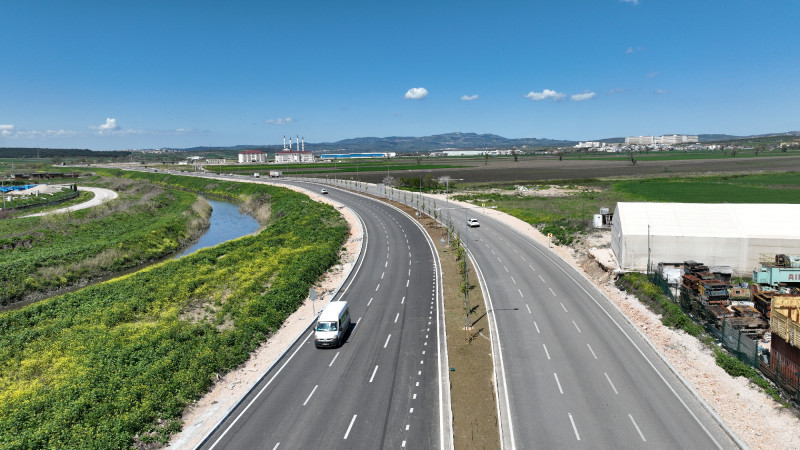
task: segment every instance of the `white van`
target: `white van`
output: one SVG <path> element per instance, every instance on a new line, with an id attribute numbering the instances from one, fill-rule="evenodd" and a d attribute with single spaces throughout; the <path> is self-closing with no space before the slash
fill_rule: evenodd
<path id="1" fill-rule="evenodd" d="M 351 322 L 348 305 L 346 301 L 336 301 L 328 304 L 320 314 L 315 331 L 315 345 L 317 348 L 328 347 L 339 347 L 345 334 L 348 330 Z"/>

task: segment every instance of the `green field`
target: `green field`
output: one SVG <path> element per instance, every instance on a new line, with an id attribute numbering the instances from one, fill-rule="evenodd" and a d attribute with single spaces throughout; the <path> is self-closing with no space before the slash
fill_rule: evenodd
<path id="1" fill-rule="evenodd" d="M 112 188 L 120 193 L 120 198 L 94 208 L 49 216 L 0 220 L 0 304 L 7 305 L 35 293 L 40 294 L 119 271 L 161 258 L 177 250 L 200 234 L 207 226 L 210 210 L 197 200 L 195 195 L 175 189 L 169 189 L 143 181 L 111 180 L 97 180 L 94 184 Z"/>
<path id="2" fill-rule="evenodd" d="M 272 217 L 262 233 L 232 241 L 113 280 L 50 299 L 13 311 L 0 313 L 0 429 L 0 448 L 127 448 L 137 442 L 166 441 L 169 434 L 180 429 L 180 415 L 188 403 L 201 396 L 213 382 L 216 373 L 224 373 L 242 363 L 259 343 L 263 342 L 306 297 L 310 286 L 338 259 L 338 252 L 348 234 L 347 224 L 333 207 L 311 201 L 308 197 L 289 190 L 261 185 L 219 182 L 170 175 L 154 181 L 189 189 L 201 189 L 204 182 L 213 191 L 234 198 L 257 198 L 272 210 Z M 125 178 L 155 178 L 151 174 L 126 173 Z"/>
<path id="3" fill-rule="evenodd" d="M 493 189 L 488 185 L 472 188 L 483 192 L 464 192 L 453 197 L 458 200 L 468 201 L 478 204 L 496 205 L 499 209 L 537 227 L 544 233 L 552 233 L 556 242 L 568 245 L 573 243 L 588 231 L 593 214 L 599 213 L 599 207 L 608 207 L 613 212 L 618 202 L 645 201 L 701 203 L 800 203 L 800 173 L 793 172 L 767 174 L 672 178 L 658 178 L 630 180 L 589 180 L 573 181 L 560 187 L 583 189 L 563 197 L 548 197 L 528 196 L 512 190 L 508 186 L 500 185 Z M 531 189 L 548 187 L 530 185 Z"/>

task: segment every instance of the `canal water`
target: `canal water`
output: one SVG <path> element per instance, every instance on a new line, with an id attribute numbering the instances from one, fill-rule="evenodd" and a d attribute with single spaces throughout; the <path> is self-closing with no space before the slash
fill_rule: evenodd
<path id="1" fill-rule="evenodd" d="M 238 205 L 229 202 L 207 199 L 213 208 L 210 218 L 210 223 L 209 228 L 200 238 L 197 242 L 174 257 L 179 258 L 204 248 L 214 246 L 218 244 L 256 232 L 260 226 L 258 222 L 251 216 L 240 212 Z"/>
<path id="2" fill-rule="evenodd" d="M 198 241 L 175 256 L 168 256 L 160 260 L 151 262 L 117 273 L 96 279 L 88 283 L 63 288 L 56 291 L 37 295 L 32 298 L 1 307 L 0 312 L 16 309 L 51 297 L 80 289 L 100 282 L 105 281 L 138 271 L 153 264 L 186 255 L 207 247 L 211 247 L 226 241 L 257 232 L 260 227 L 259 223 L 251 216 L 240 212 L 238 205 L 230 202 L 207 199 L 212 208 L 208 230 L 202 235 Z"/>

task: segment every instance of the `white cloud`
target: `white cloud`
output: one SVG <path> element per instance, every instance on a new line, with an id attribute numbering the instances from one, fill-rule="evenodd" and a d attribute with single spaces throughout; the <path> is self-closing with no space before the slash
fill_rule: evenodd
<path id="1" fill-rule="evenodd" d="M 614 88 L 609 91 L 608 95 L 613 95 L 617 93 L 627 92 L 626 91 L 626 89 L 622 88 Z"/>
<path id="2" fill-rule="evenodd" d="M 412 88 L 407 91 L 404 98 L 417 100 L 425 98 L 428 94 L 428 91 L 423 87 L 419 87 L 417 88 Z"/>
<path id="3" fill-rule="evenodd" d="M 536 92 L 532 91 L 524 96 L 534 101 L 538 101 L 547 99 L 551 99 L 554 101 L 560 100 L 567 96 L 563 93 L 561 93 L 549 89 L 545 89 L 541 92 Z"/>
<path id="4" fill-rule="evenodd" d="M 105 123 L 95 127 L 89 127 L 90 129 L 94 129 L 99 130 L 100 133 L 111 131 L 119 130 L 120 128 L 115 118 L 106 118 Z"/>
<path id="5" fill-rule="evenodd" d="M 658 94 L 668 94 L 670 92 L 669 90 L 661 89 L 656 89 L 655 93 Z"/>
<path id="6" fill-rule="evenodd" d="M 639 0 L 620 0 L 620 2 L 625 3 L 629 3 L 633 5 L 637 5 L 639 4 Z"/>
<path id="7" fill-rule="evenodd" d="M 476 94 L 472 95 L 463 95 L 461 98 L 462 101 L 472 101 L 478 99 L 479 96 Z"/>
<path id="8" fill-rule="evenodd" d="M 79 133 L 69 130 L 34 130 L 32 131 L 18 131 L 14 133 L 14 137 L 27 138 L 35 138 L 58 137 L 65 137 L 78 135 Z"/>
<path id="9" fill-rule="evenodd" d="M 11 124 L 0 124 L 0 135 L 5 136 L 11 136 L 14 132 L 15 125 Z"/>
<path id="10" fill-rule="evenodd" d="M 625 52 L 626 54 L 630 54 L 641 51 L 645 50 L 645 48 L 640 46 L 635 48 L 631 46 L 630 48 L 629 46 Z"/>
<path id="11" fill-rule="evenodd" d="M 570 97 L 572 101 L 585 101 L 593 99 L 596 95 L 596 92 L 587 91 L 586 92 L 579 94 L 575 94 Z"/>
<path id="12" fill-rule="evenodd" d="M 659 75 L 659 73 L 654 71 L 653 72 L 649 72 L 646 76 L 648 78 L 654 78 Z"/>
<path id="13" fill-rule="evenodd" d="M 280 125 L 285 125 L 291 123 L 292 123 L 296 120 L 291 117 L 285 117 L 287 118 L 269 119 L 265 121 L 267 124 Z"/>

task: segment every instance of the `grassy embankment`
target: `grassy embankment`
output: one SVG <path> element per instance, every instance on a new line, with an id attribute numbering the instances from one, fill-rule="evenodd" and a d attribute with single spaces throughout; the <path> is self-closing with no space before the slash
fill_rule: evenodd
<path id="1" fill-rule="evenodd" d="M 163 441 L 181 426 L 180 417 L 185 406 L 208 390 L 217 373 L 225 372 L 242 363 L 259 343 L 263 342 L 306 297 L 309 288 L 338 258 L 339 251 L 349 232 L 346 223 L 335 209 L 289 190 L 261 185 L 219 182 L 183 177 L 128 173 L 120 176 L 139 178 L 236 199 L 247 197 L 267 204 L 272 213 L 266 228 L 257 235 L 244 237 L 110 281 L 46 300 L 21 309 L 0 314 L 0 430 L 0 448 L 129 448 L 134 442 Z"/>
<path id="2" fill-rule="evenodd" d="M 49 292 L 134 267 L 146 262 L 157 260 L 177 250 L 197 237 L 207 227 L 211 209 L 206 202 L 189 193 L 174 189 L 168 189 L 145 181 L 94 179 L 93 184 L 110 188 L 120 193 L 120 198 L 94 208 L 39 217 L 7 219 L 0 221 L 0 304 L 7 305 L 30 296 L 44 295 Z"/>

